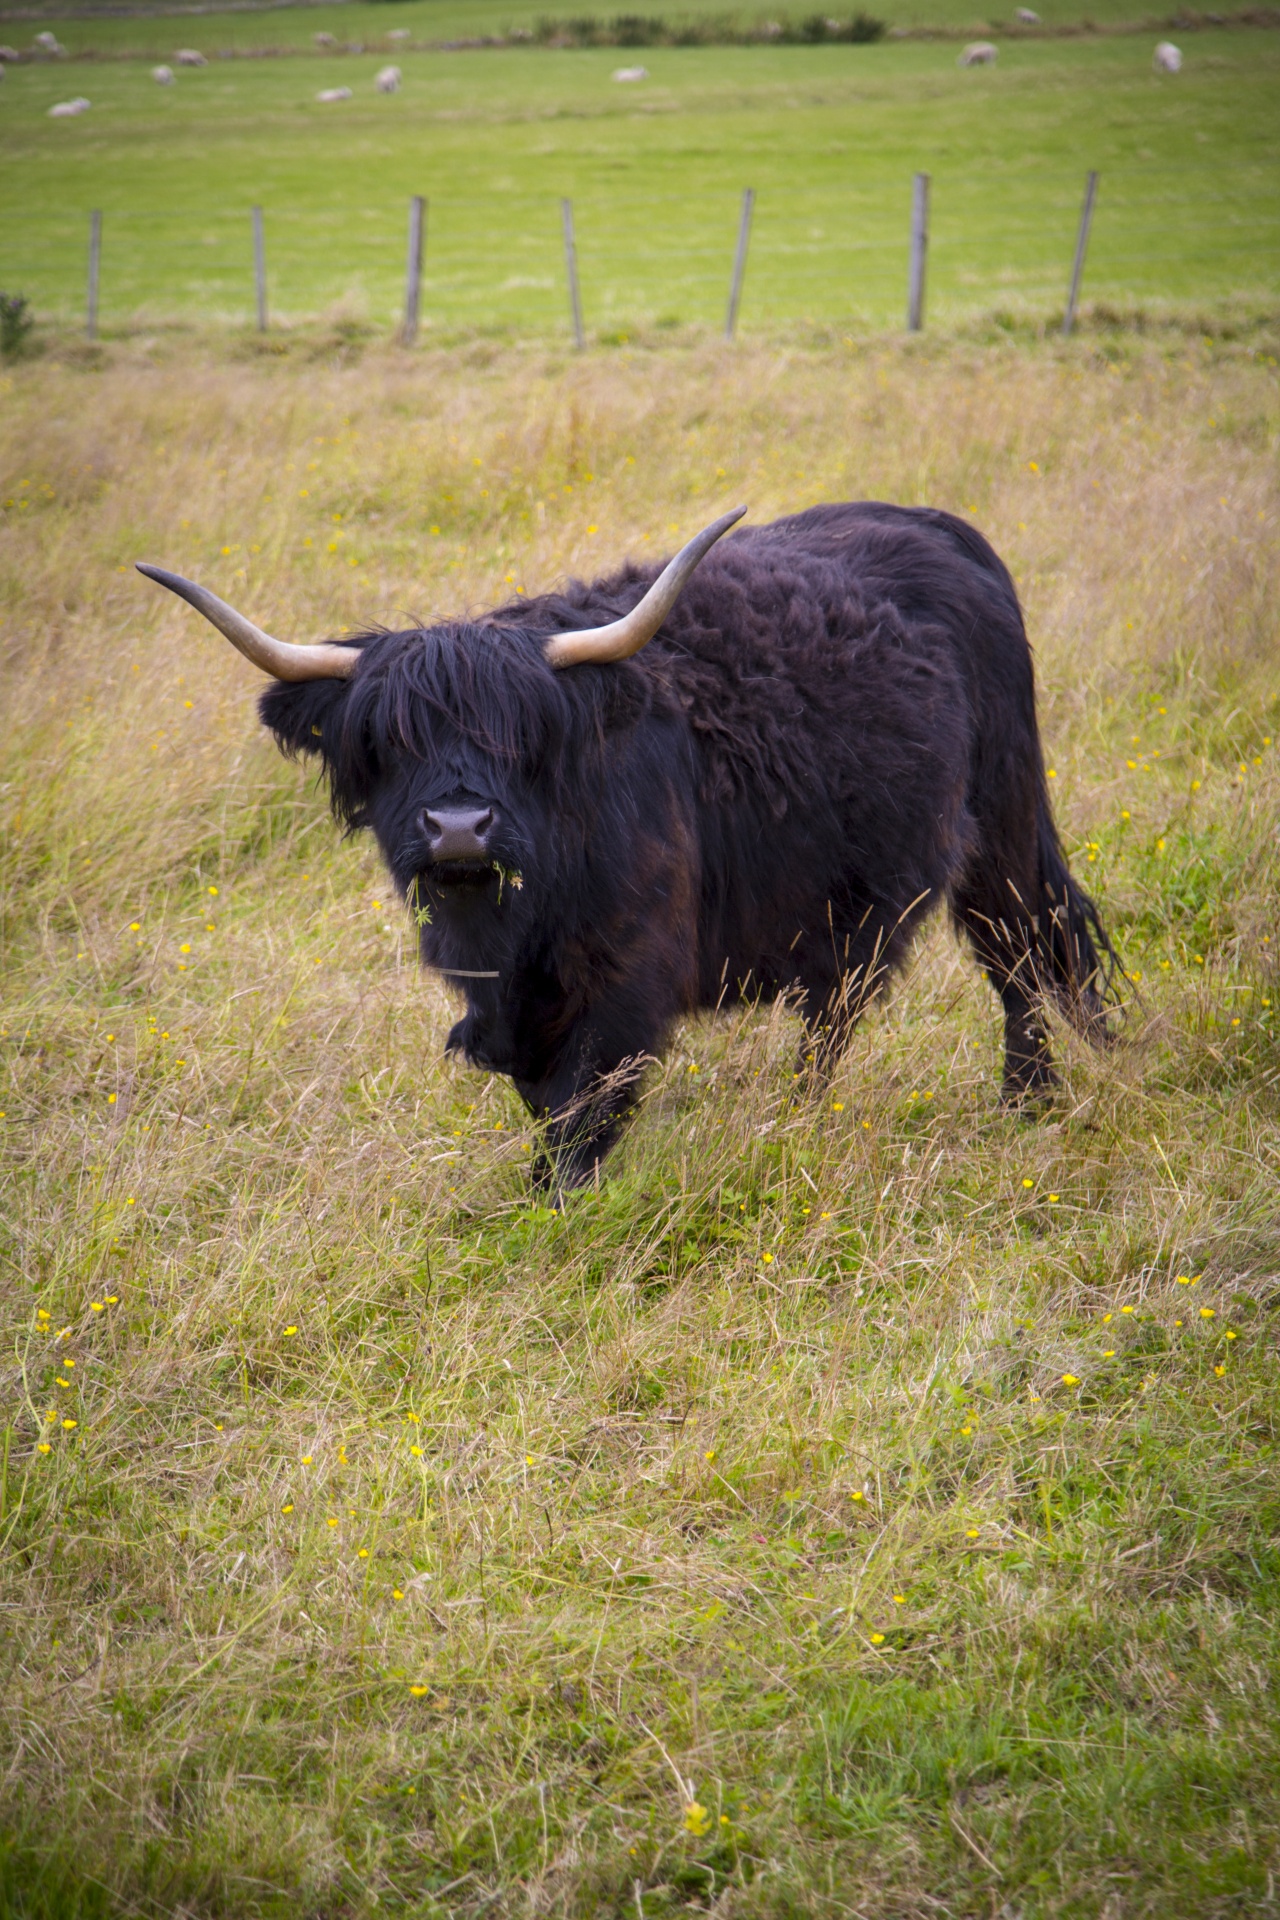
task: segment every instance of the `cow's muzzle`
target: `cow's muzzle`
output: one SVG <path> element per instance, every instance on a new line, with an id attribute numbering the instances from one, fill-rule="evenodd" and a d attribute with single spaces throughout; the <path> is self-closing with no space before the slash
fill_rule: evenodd
<path id="1" fill-rule="evenodd" d="M 448 809 L 442 807 L 434 810 L 424 809 L 419 817 L 419 824 L 432 863 L 488 864 L 490 858 L 489 845 L 495 817 L 492 807 Z"/>

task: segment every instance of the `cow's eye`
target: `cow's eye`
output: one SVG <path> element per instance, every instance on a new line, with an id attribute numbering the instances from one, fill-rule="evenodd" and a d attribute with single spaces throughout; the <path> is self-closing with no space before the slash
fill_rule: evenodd
<path id="1" fill-rule="evenodd" d="M 316 737 L 322 737 L 322 728 L 318 725 L 313 725 L 311 729 L 312 735 Z"/>

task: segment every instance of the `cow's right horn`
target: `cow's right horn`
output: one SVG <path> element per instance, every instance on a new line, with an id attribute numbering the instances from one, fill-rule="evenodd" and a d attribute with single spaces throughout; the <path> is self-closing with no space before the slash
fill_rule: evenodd
<path id="1" fill-rule="evenodd" d="M 693 571 L 714 543 L 748 511 L 744 505 L 725 514 L 706 527 L 673 558 L 631 612 L 604 626 L 554 636 L 544 646 L 544 657 L 554 669 L 586 662 L 606 663 L 624 659 L 641 650 L 652 639 Z"/>
<path id="2" fill-rule="evenodd" d="M 282 681 L 299 682 L 328 677 L 344 678 L 351 675 L 360 661 L 360 650 L 329 643 L 305 646 L 279 641 L 263 631 L 210 591 L 177 574 L 143 563 L 135 563 L 138 571 L 172 591 L 197 610 L 258 668 Z"/>

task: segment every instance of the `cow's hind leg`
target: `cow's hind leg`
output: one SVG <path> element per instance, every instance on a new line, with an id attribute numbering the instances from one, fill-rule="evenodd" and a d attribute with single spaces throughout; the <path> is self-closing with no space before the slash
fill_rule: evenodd
<path id="1" fill-rule="evenodd" d="M 953 894 L 952 907 L 956 921 L 966 931 L 978 960 L 999 995 L 1004 1011 L 1004 1066 L 1002 1098 L 1012 1105 L 1045 1099 L 1058 1084 L 1041 1009 L 1041 991 L 1036 969 L 1038 936 L 1034 919 L 1016 886 L 1007 880 L 1005 898 L 1001 900 L 979 879 L 969 879 Z"/>

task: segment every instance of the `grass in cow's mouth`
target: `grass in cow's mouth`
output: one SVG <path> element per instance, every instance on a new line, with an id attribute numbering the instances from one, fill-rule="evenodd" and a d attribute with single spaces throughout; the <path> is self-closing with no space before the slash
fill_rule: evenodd
<path id="1" fill-rule="evenodd" d="M 420 876 L 416 875 L 407 890 L 406 900 L 409 911 L 415 925 L 419 929 L 432 924 L 433 918 L 432 911 L 429 904 L 420 897 Z"/>
<path id="2" fill-rule="evenodd" d="M 861 358 L 801 341 L 678 349 L 636 365 L 517 352 L 250 368 L 200 354 L 178 367 L 108 347 L 102 368 L 15 363 L 0 412 L 0 507 L 0 592 L 4 977 L 0 1024 L 0 1912 L 43 1914 L 586 1916 L 1020 1915 L 1026 1920 L 1265 1913 L 1280 1863 L 1278 981 L 1280 498 L 1275 326 L 1229 338 L 1203 324 L 1143 339 L 1104 328 L 1067 347 L 883 342 Z M 1127 1036 L 1104 1058 L 1062 1035 L 1064 1090 L 1034 1124 L 1001 1112 L 991 996 L 940 923 L 825 1089 L 794 1080 L 797 1028 L 783 1009 L 679 1032 L 603 1182 L 551 1210 L 529 1199 L 532 1133 L 508 1085 L 441 1056 L 457 994 L 416 967 L 418 894 L 393 913 L 370 845 L 336 837 L 313 778 L 260 735 L 244 662 L 118 568 L 157 552 L 288 634 L 333 633 L 413 605 L 486 606 L 509 570 L 532 588 L 661 544 L 741 496 L 757 519 L 851 494 L 937 502 L 977 521 L 1013 566 L 1029 610 L 1057 818 L 1135 978 Z M 335 513 L 360 541 L 361 574 L 318 539 Z"/>

